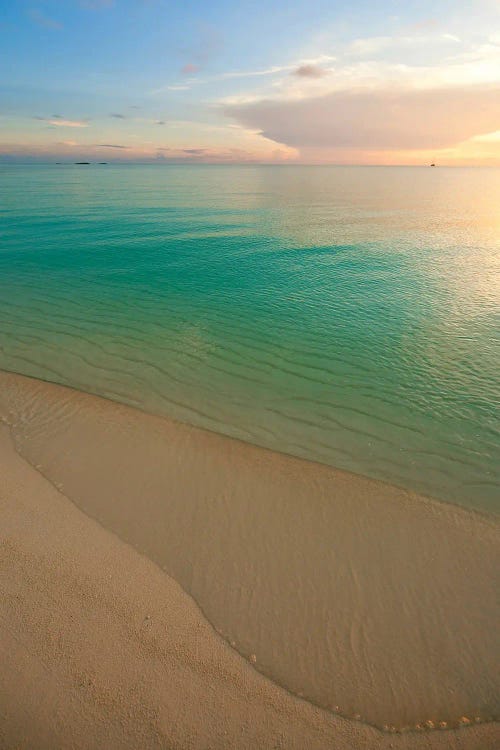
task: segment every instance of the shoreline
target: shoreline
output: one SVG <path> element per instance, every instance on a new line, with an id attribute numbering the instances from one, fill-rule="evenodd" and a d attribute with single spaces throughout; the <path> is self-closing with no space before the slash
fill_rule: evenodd
<path id="1" fill-rule="evenodd" d="M 469 506 L 462 503 L 456 503 L 448 499 L 431 495 L 401 484 L 340 467 L 318 459 L 314 459 L 270 447 L 204 426 L 200 426 L 173 416 L 169 416 L 149 410 L 138 404 L 107 395 L 102 395 L 96 392 L 61 382 L 12 370 L 0 368 L 0 381 L 3 376 L 9 376 L 61 389 L 125 408 L 149 418 L 157 419 L 174 426 L 179 425 L 182 429 L 187 428 L 210 435 L 261 451 L 290 459 L 329 470 L 348 479 L 364 482 L 398 491 L 403 495 L 410 495 L 418 498 L 423 502 L 427 502 L 433 505 L 462 509 L 467 513 L 479 516 L 487 521 L 495 523 L 500 519 L 500 510 L 493 510 L 478 506 Z"/>
<path id="2" fill-rule="evenodd" d="M 495 716 L 487 705 L 494 676 L 485 673 L 492 604 L 484 599 L 491 593 L 491 556 L 498 528 L 482 515 L 396 488 L 193 428 L 64 387 L 2 372 L 0 376 L 0 414 L 9 424 L 18 453 L 49 480 L 90 517 L 125 540 L 176 578 L 228 641 L 241 637 L 234 646 L 251 661 L 247 669 L 259 680 L 265 680 L 252 667 L 319 705 L 326 684 L 332 680 L 341 686 L 351 718 L 399 730 L 432 721 L 434 728 L 476 720 L 465 704 L 474 699 L 482 705 L 481 721 Z M 425 716 L 411 724 L 411 718 L 432 700 L 442 700 L 449 690 L 451 673 L 466 681 L 462 696 L 454 696 L 455 708 L 465 706 L 455 717 Z M 396 694 L 404 724 L 380 719 L 387 696 L 379 695 L 389 675 L 391 692 L 419 695 L 407 704 Z M 467 736 L 487 730 L 482 726 L 455 731 L 390 734 L 391 738 Z M 421 668 L 421 656 L 440 648 L 445 664 Z M 306 663 L 295 665 L 280 652 L 280 639 Z M 317 673 L 325 663 L 324 637 L 330 640 L 325 678 L 318 688 Z M 413 629 L 397 642 L 393 636 L 416 617 Z M 455 653 L 453 634 L 439 632 L 446 624 L 459 627 Z M 241 636 L 241 625 L 256 610 L 253 625 Z M 317 610 L 341 601 L 340 613 Z M 219 560 L 217 549 L 225 538 L 228 548 Z M 426 554 L 425 570 L 411 569 Z M 145 492 L 155 498 L 152 504 L 144 497 L 138 510 L 137 501 Z M 413 585 L 416 591 L 398 591 L 402 583 Z M 310 641 L 301 652 L 300 642 L 307 631 Z M 469 623 L 471 605 L 480 624 Z M 410 658 L 404 644 L 411 643 L 416 653 Z M 376 732 L 359 721 L 347 724 Z M 343 714 L 340 704 L 324 706 Z M 424 605 L 433 622 L 422 619 Z M 384 528 L 389 521 L 393 531 L 384 537 Z M 372 592 L 367 584 L 383 580 Z M 317 578 L 329 577 L 327 589 Z M 375 658 L 375 672 L 365 677 Z M 398 683 L 404 673 L 411 684 Z M 312 621 L 302 616 L 311 607 Z M 337 547 L 332 558 L 328 540 Z M 363 707 L 352 701 L 357 692 Z M 403 538 L 394 543 L 394 529 Z M 383 628 L 393 629 L 388 640 Z M 226 618 L 236 608 L 236 619 Z M 428 590 L 426 578 L 437 591 Z M 378 575 L 370 577 L 375 563 Z M 217 610 L 225 615 L 217 622 Z M 475 577 L 471 586 L 465 576 Z"/>

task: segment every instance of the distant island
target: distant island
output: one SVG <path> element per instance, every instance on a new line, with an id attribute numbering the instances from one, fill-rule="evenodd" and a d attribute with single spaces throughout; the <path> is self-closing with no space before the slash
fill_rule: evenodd
<path id="1" fill-rule="evenodd" d="M 81 162 L 75 162 L 76 165 L 88 165 L 91 163 L 87 161 L 83 161 Z"/>

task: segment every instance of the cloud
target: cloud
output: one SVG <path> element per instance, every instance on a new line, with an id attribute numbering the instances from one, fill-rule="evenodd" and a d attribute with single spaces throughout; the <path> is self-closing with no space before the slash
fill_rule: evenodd
<path id="1" fill-rule="evenodd" d="M 157 120 L 156 119 L 155 124 L 160 125 L 164 125 L 166 124 L 165 121 L 161 120 Z"/>
<path id="2" fill-rule="evenodd" d="M 102 148 L 123 149 L 128 150 L 129 148 L 128 146 L 116 144 L 94 144 L 98 147 Z"/>
<path id="3" fill-rule="evenodd" d="M 199 65 L 198 65 L 191 63 L 187 63 L 181 68 L 181 72 L 183 75 L 187 75 L 196 73 L 199 69 Z"/>
<path id="4" fill-rule="evenodd" d="M 243 71 L 230 71 L 213 76 L 204 80 L 210 81 L 234 78 L 241 78 L 264 77 L 273 76 L 279 73 L 286 73 L 291 72 L 299 75 L 308 76 L 314 75 L 316 70 L 328 73 L 329 71 L 320 67 L 320 64 L 325 64 L 330 63 L 336 60 L 335 56 L 327 55 L 322 55 L 314 59 L 300 60 L 291 64 L 277 65 L 262 69 Z"/>
<path id="5" fill-rule="evenodd" d="M 195 85 L 199 85 L 216 82 L 228 79 L 240 79 L 263 78 L 275 76 L 280 73 L 288 73 L 301 68 L 313 68 L 318 67 L 318 70 L 323 70 L 325 75 L 331 71 L 323 69 L 318 66 L 318 62 L 324 63 L 331 62 L 336 59 L 330 55 L 322 55 L 315 60 L 302 61 L 290 64 L 254 70 L 246 70 L 228 71 L 218 74 L 190 80 L 188 84 L 174 84 L 161 87 L 150 92 L 150 94 L 155 95 L 163 93 L 169 90 L 186 90 Z M 301 75 L 307 76 L 307 72 Z"/>
<path id="6" fill-rule="evenodd" d="M 180 163 L 226 164 L 235 163 L 282 163 L 295 159 L 295 153 L 285 149 L 277 148 L 265 153 L 243 148 L 188 148 L 180 149 L 168 147 L 156 147 L 155 160 L 179 164 Z"/>
<path id="7" fill-rule="evenodd" d="M 34 116 L 33 119 L 44 122 L 48 122 L 50 126 L 55 127 L 88 127 L 88 121 L 77 121 L 66 119 L 60 114 L 55 114 L 50 117 L 38 116 Z"/>
<path id="8" fill-rule="evenodd" d="M 31 21 L 44 28 L 52 30 L 61 30 L 64 25 L 48 16 L 43 13 L 37 9 L 29 9 L 27 14 Z"/>
<path id="9" fill-rule="evenodd" d="M 143 146 L 125 146 L 117 144 L 90 144 L 84 145 L 71 141 L 60 141 L 42 145 L 11 143 L 0 143 L 0 161 L 58 161 L 65 158 L 76 160 L 103 159 L 102 148 L 108 149 L 105 159 L 114 162 L 134 162 L 153 163 L 159 160 L 172 163 L 281 163 L 295 157 L 294 151 L 279 148 L 268 150 L 245 148 L 216 147 L 187 149 L 169 147 Z"/>
<path id="10" fill-rule="evenodd" d="M 119 113 L 112 113 L 111 112 L 110 117 L 118 119 L 126 119 L 126 115 Z"/>
<path id="11" fill-rule="evenodd" d="M 191 80 L 188 84 L 174 84 L 161 87 L 150 92 L 153 95 L 164 93 L 166 91 L 177 91 L 190 89 L 193 85 L 197 85 L 220 81 L 227 79 L 233 79 L 248 78 L 268 76 L 282 72 L 291 70 L 294 66 L 286 65 L 288 66 L 275 66 L 267 69 L 247 71 L 229 71 L 215 75 Z"/>
<path id="12" fill-rule="evenodd" d="M 430 33 L 415 33 L 407 35 L 377 36 L 355 39 L 346 46 L 345 53 L 347 58 L 362 59 L 375 59 L 379 58 L 399 60 L 399 62 L 419 59 L 421 63 L 433 57 L 440 61 L 447 55 L 449 51 L 461 44 L 461 38 L 452 33 Z"/>
<path id="13" fill-rule="evenodd" d="M 77 121 L 62 119 L 55 119 L 53 120 L 47 120 L 51 125 L 59 127 L 64 127 L 81 128 L 88 127 L 88 123 L 83 121 Z M 44 119 L 43 117 L 39 119 Z"/>
<path id="14" fill-rule="evenodd" d="M 221 32 L 215 27 L 209 24 L 200 25 L 194 44 L 191 48 L 183 50 L 189 61 L 187 65 L 194 65 L 198 68 L 204 66 L 214 58 L 221 51 L 223 44 L 223 38 Z"/>
<path id="15" fill-rule="evenodd" d="M 310 78 L 319 78 L 328 74 L 328 71 L 321 67 L 316 65 L 310 64 L 301 65 L 292 71 L 293 75 L 301 77 Z"/>
<path id="16" fill-rule="evenodd" d="M 223 44 L 223 38 L 221 33 L 214 26 L 208 25 L 204 25 L 199 28 L 192 45 L 177 50 L 187 62 L 181 67 L 180 71 L 183 76 L 187 76 L 196 74 L 215 58 L 222 48 Z M 165 85 L 150 91 L 151 96 L 161 94 L 167 91 L 176 91 L 187 90 L 194 84 L 206 83 L 209 80 L 216 80 L 222 76 L 215 76 L 210 78 L 190 80 L 187 84 L 173 84 Z"/>
<path id="17" fill-rule="evenodd" d="M 500 120 L 500 99 L 497 88 L 490 87 L 450 88 L 437 90 L 365 89 L 346 91 L 335 91 L 321 96 L 297 99 L 263 99 L 245 104 L 226 105 L 224 112 L 246 128 L 257 129 L 265 138 L 297 148 L 412 149 L 446 148 L 478 135 L 497 130 Z"/>
<path id="18" fill-rule="evenodd" d="M 286 65 L 282 66 L 274 66 L 265 69 L 246 71 L 231 71 L 214 76 L 209 80 L 214 80 L 234 78 L 250 78 L 255 77 L 268 76 L 287 71 L 288 71 L 294 67 L 290 65 Z"/>
<path id="19" fill-rule="evenodd" d="M 490 133 L 486 133 L 481 135 L 475 136 L 474 140 L 487 143 L 490 142 L 497 143 L 495 142 L 500 142 L 500 129 Z"/>

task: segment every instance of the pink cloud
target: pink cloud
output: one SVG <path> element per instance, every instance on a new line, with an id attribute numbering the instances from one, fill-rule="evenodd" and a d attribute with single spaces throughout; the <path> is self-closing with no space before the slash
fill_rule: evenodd
<path id="1" fill-rule="evenodd" d="M 453 146 L 475 136 L 500 128 L 500 99 L 498 88 L 467 88 L 453 88 L 438 90 L 398 90 L 392 89 L 339 91 L 316 97 L 300 99 L 270 99 L 226 106 L 224 112 L 246 128 L 255 129 L 271 140 L 297 148 L 337 148 L 379 150 L 418 149 L 444 148 Z"/>
<path id="2" fill-rule="evenodd" d="M 199 66 L 195 64 L 191 63 L 187 63 L 189 64 L 184 65 L 181 70 L 181 73 L 185 75 L 194 74 L 199 71 Z"/>
<path id="3" fill-rule="evenodd" d="M 317 65 L 311 64 L 304 64 L 292 71 L 293 75 L 301 77 L 310 78 L 318 78 L 326 75 L 329 72 Z"/>

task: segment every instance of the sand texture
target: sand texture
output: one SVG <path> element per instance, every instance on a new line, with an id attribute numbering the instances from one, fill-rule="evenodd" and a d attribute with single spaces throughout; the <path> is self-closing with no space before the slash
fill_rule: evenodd
<path id="1" fill-rule="evenodd" d="M 493 569 L 497 531 L 491 519 L 383 485 L 170 422 L 84 394 L 12 375 L 0 374 L 0 415 L 5 423 L 0 450 L 1 618 L 0 738 L 1 748 L 129 747 L 216 748 L 464 748 L 490 750 L 499 740 L 497 725 L 486 722 L 495 716 Z M 285 687 L 320 703 L 327 692 L 344 697 L 345 713 L 364 713 L 349 720 L 299 699 L 257 672 L 256 667 Z M 411 717 L 398 733 L 375 729 L 385 711 L 390 726 Z M 442 731 L 429 727 L 457 723 L 464 717 L 473 725 Z M 204 614 L 248 660 L 242 659 L 209 624 Z M 418 722 L 427 728 L 405 728 L 426 709 Z"/>

